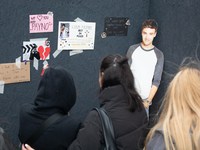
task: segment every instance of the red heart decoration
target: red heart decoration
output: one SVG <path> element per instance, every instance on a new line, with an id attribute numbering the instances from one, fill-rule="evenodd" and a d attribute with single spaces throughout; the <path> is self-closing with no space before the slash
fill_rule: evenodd
<path id="1" fill-rule="evenodd" d="M 43 46 L 39 46 L 38 49 L 39 55 L 40 53 L 40 58 L 43 60 L 45 60 L 50 53 L 50 47 L 46 47 L 44 52 L 44 47 Z"/>
<path id="2" fill-rule="evenodd" d="M 45 50 L 44 54 L 45 58 L 45 59 L 43 59 L 44 61 L 50 53 L 50 47 L 46 47 Z"/>
<path id="3" fill-rule="evenodd" d="M 44 59 L 44 55 L 43 54 L 44 50 L 43 46 L 39 46 L 38 49 L 39 55 L 40 53 L 40 57 L 43 61 Z"/>

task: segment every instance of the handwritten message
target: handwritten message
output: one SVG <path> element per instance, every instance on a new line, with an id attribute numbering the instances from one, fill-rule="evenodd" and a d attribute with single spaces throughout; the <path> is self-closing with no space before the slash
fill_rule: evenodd
<path id="1" fill-rule="evenodd" d="M 106 36 L 127 36 L 128 26 L 127 27 L 126 23 L 128 20 L 128 18 L 124 18 L 112 17 L 106 17 L 105 20 L 104 32 L 108 35 Z"/>
<path id="2" fill-rule="evenodd" d="M 15 63 L 10 63 L 0 64 L 0 81 L 4 81 L 5 83 L 5 84 L 21 82 L 25 82 L 30 81 L 30 62 L 27 62 L 25 66 L 25 63 L 21 63 L 20 69 L 17 67 Z"/>
<path id="3" fill-rule="evenodd" d="M 49 32 L 53 32 L 53 16 L 45 14 L 41 14 L 39 15 L 30 15 L 29 18 L 30 26 L 29 24 L 30 33 L 36 33 Z"/>
<path id="4" fill-rule="evenodd" d="M 74 49 L 89 50 L 93 50 L 94 48 L 95 35 L 96 23 L 94 22 L 66 22 L 60 21 L 58 27 L 58 45 L 57 49 L 62 50 L 70 50 Z"/>

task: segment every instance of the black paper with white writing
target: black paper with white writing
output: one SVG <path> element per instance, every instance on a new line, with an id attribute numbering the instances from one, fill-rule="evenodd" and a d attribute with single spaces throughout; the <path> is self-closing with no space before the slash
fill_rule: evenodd
<path id="1" fill-rule="evenodd" d="M 107 36 L 127 36 L 128 26 L 127 24 L 126 26 L 126 22 L 130 19 L 128 18 L 109 17 L 106 17 L 105 20 L 104 32 L 105 32 Z"/>

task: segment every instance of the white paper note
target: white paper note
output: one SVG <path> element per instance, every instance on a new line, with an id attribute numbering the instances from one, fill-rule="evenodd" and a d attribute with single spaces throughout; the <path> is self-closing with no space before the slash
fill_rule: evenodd
<path id="1" fill-rule="evenodd" d="M 0 81 L 0 94 L 3 94 L 4 92 L 4 84 L 5 82 L 4 81 Z"/>
<path id="2" fill-rule="evenodd" d="M 21 56 L 17 58 L 16 58 L 15 62 L 17 67 L 20 69 L 21 61 Z"/>

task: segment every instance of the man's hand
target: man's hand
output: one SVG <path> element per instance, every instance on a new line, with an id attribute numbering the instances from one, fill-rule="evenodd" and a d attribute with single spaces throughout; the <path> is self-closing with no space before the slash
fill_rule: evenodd
<path id="1" fill-rule="evenodd" d="M 143 101 L 144 108 L 145 107 L 147 107 L 148 109 L 149 106 L 147 102 L 148 101 Z"/>

